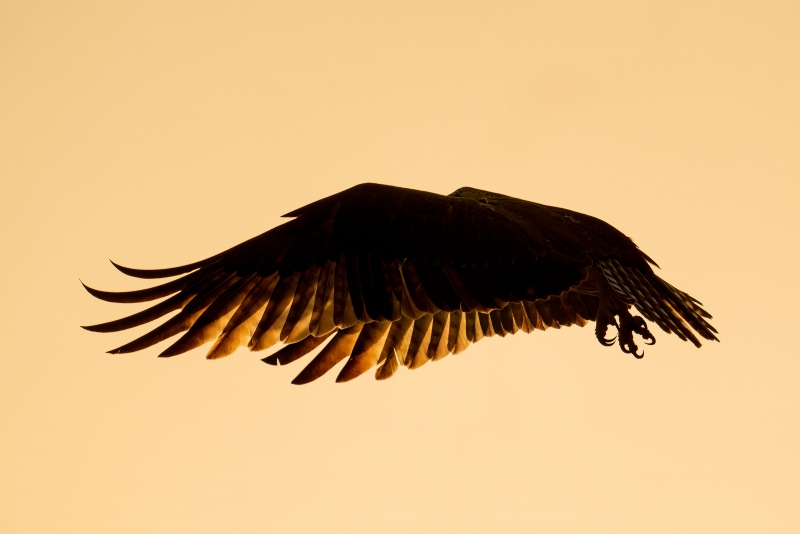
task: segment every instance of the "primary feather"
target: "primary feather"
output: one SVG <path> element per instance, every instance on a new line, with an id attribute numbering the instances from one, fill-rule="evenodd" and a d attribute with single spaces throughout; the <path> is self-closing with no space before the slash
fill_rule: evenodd
<path id="1" fill-rule="evenodd" d="M 715 330 L 706 320 L 711 317 L 695 299 L 659 278 L 649 265 L 655 263 L 628 238 L 608 224 L 591 216 L 471 188 L 461 188 L 448 196 L 377 184 L 361 184 L 286 214 L 294 219 L 213 257 L 181 267 L 153 270 L 133 269 L 113 264 L 123 273 L 144 279 L 184 276 L 148 289 L 116 293 L 86 288 L 94 297 L 111 302 L 143 302 L 169 296 L 166 300 L 129 317 L 84 328 L 101 332 L 118 331 L 151 322 L 177 309 L 179 313 L 145 335 L 110 352 L 121 353 L 137 351 L 184 332 L 161 356 L 174 356 L 214 340 L 207 358 L 222 358 L 242 346 L 261 351 L 282 342 L 286 346 L 264 360 L 267 364 L 288 364 L 329 341 L 293 382 L 298 384 L 311 382 L 348 357 L 337 381 L 348 381 L 377 366 L 376 379 L 390 378 L 402 364 L 410 369 L 461 351 L 484 337 L 596 322 L 596 336 L 605 346 L 614 342 L 604 337 L 609 324 L 617 328 L 621 350 L 640 357 L 633 333 L 652 343 L 656 342 L 643 319 L 629 314 L 632 306 L 665 331 L 700 346 L 699 337 L 716 341 Z"/>

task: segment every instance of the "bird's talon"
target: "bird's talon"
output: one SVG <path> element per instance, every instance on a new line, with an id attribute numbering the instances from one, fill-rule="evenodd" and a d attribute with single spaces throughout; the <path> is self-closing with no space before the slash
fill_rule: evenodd
<path id="1" fill-rule="evenodd" d="M 612 346 L 615 342 L 617 338 L 617 336 L 613 336 L 615 337 L 608 339 L 604 337 L 600 338 L 598 338 L 601 344 L 605 346 Z"/>

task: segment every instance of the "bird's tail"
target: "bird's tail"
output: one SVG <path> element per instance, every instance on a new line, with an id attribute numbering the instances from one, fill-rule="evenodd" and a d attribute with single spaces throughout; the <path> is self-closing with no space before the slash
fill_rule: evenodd
<path id="1" fill-rule="evenodd" d="M 657 324 L 668 333 L 674 332 L 680 339 L 690 341 L 699 348 L 701 344 L 695 333 L 706 339 L 719 341 L 715 334 L 717 330 L 705 320 L 712 316 L 702 308 L 702 304 L 696 299 L 666 282 L 649 269 L 645 272 L 637 267 L 624 266 L 613 257 L 601 259 L 596 263 L 616 295 L 625 302 L 632 303 L 645 318 Z"/>

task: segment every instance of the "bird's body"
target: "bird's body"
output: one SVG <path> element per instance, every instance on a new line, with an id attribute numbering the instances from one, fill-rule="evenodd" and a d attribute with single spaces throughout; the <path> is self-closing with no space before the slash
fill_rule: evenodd
<path id="1" fill-rule="evenodd" d="M 337 380 L 349 380 L 377 365 L 376 378 L 389 378 L 401 364 L 411 368 L 462 350 L 483 337 L 596 322 L 596 335 L 602 344 L 614 344 L 604 336 L 609 325 L 617 326 L 621 349 L 638 356 L 633 333 L 655 342 L 644 320 L 628 313 L 631 306 L 666 331 L 701 346 L 693 330 L 705 339 L 717 339 L 699 302 L 659 278 L 649 265 L 653 263 L 631 240 L 610 225 L 594 217 L 471 188 L 462 188 L 448 196 L 376 184 L 362 184 L 286 214 L 294 219 L 216 256 L 180 268 L 140 270 L 117 266 L 123 273 L 142 278 L 182 277 L 152 288 L 118 294 L 86 288 L 96 297 L 113 302 L 142 302 L 173 295 L 145 311 L 111 322 L 85 328 L 95 331 L 118 331 L 153 321 L 177 309 L 182 311 L 147 334 L 111 352 L 135 352 L 182 332 L 186 333 L 160 355 L 173 356 L 214 340 L 208 358 L 227 356 L 242 344 L 259 351 L 281 342 L 287 345 L 264 361 L 285 364 L 305 355 L 334 336 L 295 380 L 296 384 L 312 381 L 349 356 Z"/>

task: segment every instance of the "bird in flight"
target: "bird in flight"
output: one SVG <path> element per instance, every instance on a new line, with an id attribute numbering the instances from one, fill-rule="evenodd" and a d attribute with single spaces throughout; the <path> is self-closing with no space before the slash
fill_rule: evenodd
<path id="1" fill-rule="evenodd" d="M 173 356 L 213 341 L 206 358 L 215 359 L 230 355 L 242 344 L 257 352 L 283 342 L 282 348 L 262 361 L 285 365 L 327 343 L 292 382 L 298 384 L 311 382 L 348 357 L 336 381 L 349 381 L 376 366 L 376 379 L 390 378 L 402 364 L 410 369 L 461 351 L 484 337 L 594 323 L 598 342 L 609 347 L 617 340 L 623 352 L 642 358 L 634 336 L 651 345 L 656 342 L 644 319 L 700 347 L 699 337 L 718 340 L 699 301 L 656 276 L 650 265 L 657 265 L 626 236 L 602 220 L 576 212 L 467 187 L 446 195 L 371 183 L 356 186 L 285 214 L 292 220 L 210 258 L 180 267 L 146 270 L 113 265 L 128 276 L 149 279 L 183 276 L 153 287 L 137 291 L 107 292 L 84 286 L 91 295 L 108 302 L 131 303 L 170 297 L 143 311 L 115 321 L 83 327 L 94 332 L 120 331 L 154 321 L 176 310 L 180 312 L 141 337 L 108 352 L 131 353 L 184 333 L 159 356 Z M 617 338 L 606 338 L 610 326 L 615 327 Z M 642 316 L 630 314 L 633 306 Z"/>

